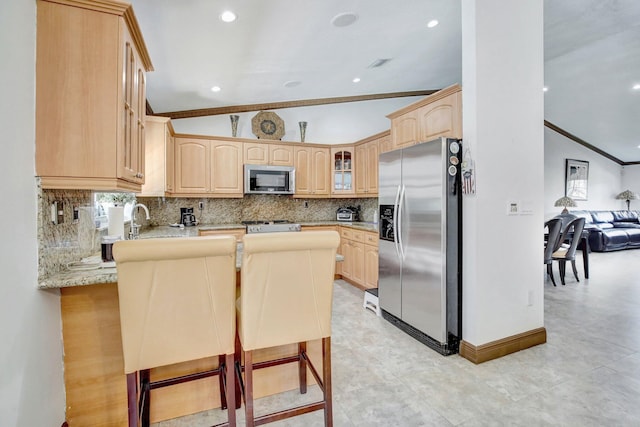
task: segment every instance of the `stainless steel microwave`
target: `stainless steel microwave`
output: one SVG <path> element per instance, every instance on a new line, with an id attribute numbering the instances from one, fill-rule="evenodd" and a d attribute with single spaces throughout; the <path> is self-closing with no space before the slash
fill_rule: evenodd
<path id="1" fill-rule="evenodd" d="M 295 191 L 295 168 L 287 166 L 278 166 L 258 165 L 244 164 L 244 194 L 285 194 L 292 195 Z"/>

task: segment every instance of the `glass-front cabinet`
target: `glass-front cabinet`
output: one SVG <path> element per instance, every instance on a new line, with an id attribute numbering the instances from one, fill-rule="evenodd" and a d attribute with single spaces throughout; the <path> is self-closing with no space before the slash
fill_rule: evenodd
<path id="1" fill-rule="evenodd" d="M 351 195 L 355 194 L 355 188 L 353 184 L 355 162 L 353 156 L 353 147 L 342 147 L 338 148 L 332 148 L 332 194 L 337 195 L 344 194 Z"/>

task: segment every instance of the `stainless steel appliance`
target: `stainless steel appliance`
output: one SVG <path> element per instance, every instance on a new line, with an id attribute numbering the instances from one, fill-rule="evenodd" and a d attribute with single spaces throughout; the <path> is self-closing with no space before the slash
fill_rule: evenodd
<path id="1" fill-rule="evenodd" d="M 283 232 L 297 232 L 301 231 L 301 225 L 297 223 L 292 223 L 286 220 L 259 220 L 255 221 L 242 221 L 242 224 L 246 226 L 246 230 L 247 234 L 256 233 Z"/>
<path id="2" fill-rule="evenodd" d="M 180 208 L 181 216 L 181 222 L 179 222 L 185 226 L 195 226 L 197 223 L 195 216 L 193 213 L 193 208 Z"/>
<path id="3" fill-rule="evenodd" d="M 360 209 L 352 206 L 342 207 L 337 209 L 336 214 L 336 221 L 346 221 L 348 222 L 359 221 L 359 215 Z"/>
<path id="4" fill-rule="evenodd" d="M 283 166 L 255 165 L 247 164 L 244 167 L 244 194 L 294 194 L 295 190 L 295 170 L 293 167 Z"/>
<path id="5" fill-rule="evenodd" d="M 460 174 L 460 140 L 440 138 L 436 140 L 381 154 L 379 160 L 379 300 L 383 317 L 428 346 L 445 355 L 457 353 L 461 336 L 461 197 Z"/>

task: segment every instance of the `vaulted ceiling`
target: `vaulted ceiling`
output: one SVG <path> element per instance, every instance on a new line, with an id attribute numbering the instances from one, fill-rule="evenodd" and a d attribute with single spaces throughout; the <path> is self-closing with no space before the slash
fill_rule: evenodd
<path id="1" fill-rule="evenodd" d="M 156 70 L 147 77 L 147 99 L 155 113 L 170 113 L 206 109 L 222 115 L 174 120 L 176 130 L 183 133 L 199 133 L 210 124 L 229 127 L 229 107 L 264 104 L 239 110 L 274 109 L 285 115 L 289 128 L 284 139 L 294 140 L 297 120 L 311 120 L 307 136 L 315 142 L 328 143 L 349 142 L 372 135 L 390 127 L 386 115 L 420 98 L 405 97 L 315 106 L 297 106 L 285 109 L 271 108 L 271 103 L 433 90 L 461 82 L 461 2 L 454 0 L 334 0 L 312 1 L 286 0 L 131 0 Z M 545 120 L 622 162 L 640 161 L 640 90 L 632 88 L 640 83 L 640 0 L 544 0 L 545 60 Z M 225 9 L 232 9 L 238 17 L 234 23 L 223 23 L 218 17 Z M 357 19 L 349 26 L 334 25 L 348 21 L 347 13 L 354 13 Z M 428 29 L 427 22 L 437 19 L 440 25 Z M 374 61 L 390 60 L 377 68 Z M 212 92 L 213 85 L 220 87 L 220 92 Z"/>

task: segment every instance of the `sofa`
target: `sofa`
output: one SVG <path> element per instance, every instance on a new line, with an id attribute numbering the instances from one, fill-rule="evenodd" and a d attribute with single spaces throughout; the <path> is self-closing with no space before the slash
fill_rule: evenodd
<path id="1" fill-rule="evenodd" d="M 579 211 L 570 211 L 571 214 L 585 218 L 585 229 L 589 231 L 589 243 L 591 251 L 600 252 L 604 252 L 635 248 L 640 248 L 640 224 L 638 211 L 617 210 L 609 211 Z"/>

